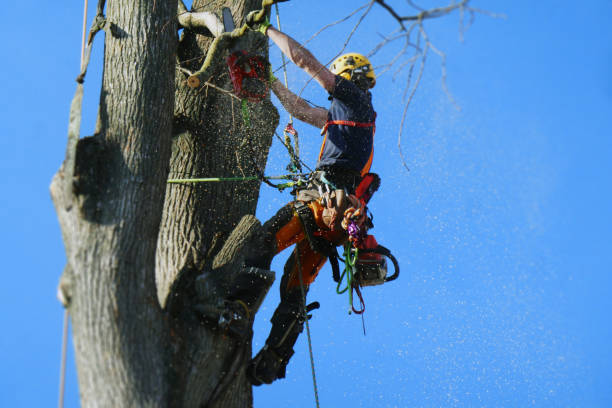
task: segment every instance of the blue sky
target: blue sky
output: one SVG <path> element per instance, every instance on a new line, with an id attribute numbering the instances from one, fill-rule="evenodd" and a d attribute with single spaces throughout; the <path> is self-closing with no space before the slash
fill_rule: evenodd
<path id="1" fill-rule="evenodd" d="M 378 118 L 374 170 L 382 176 L 382 186 L 371 202 L 379 242 L 392 249 L 403 267 L 399 281 L 365 290 L 367 335 L 363 337 L 360 317 L 346 314 L 347 297 L 336 295 L 329 268 L 324 268 L 308 296 L 323 303 L 310 322 L 321 406 L 398 407 L 524 407 L 606 407 L 612 405 L 610 301 L 612 248 L 610 241 L 612 197 L 610 192 L 612 116 L 612 32 L 608 27 L 612 4 L 602 0 L 583 3 L 514 1 L 483 2 L 474 0 L 472 5 L 507 15 L 505 20 L 479 15 L 460 42 L 457 15 L 425 23 L 432 42 L 447 55 L 447 86 L 462 110 L 457 110 L 442 89 L 440 58 L 430 53 L 422 82 L 409 109 L 401 145 L 410 173 L 401 164 L 397 143 L 402 104 L 402 79 L 382 74 L 373 92 Z M 15 407 L 55 405 L 59 375 L 62 310 L 55 298 L 55 287 L 65 262 L 60 232 L 48 191 L 49 182 L 63 159 L 69 106 L 78 72 L 82 5 L 75 2 L 64 9 L 47 2 L 11 2 L 3 8 L 1 77 L 3 104 L 0 123 L 2 134 L 2 250 L 5 278 L 0 293 L 2 297 L 0 351 L 0 405 Z M 307 346 L 304 335 L 299 340 L 285 380 L 255 390 L 255 406 L 314 406 Z M 341 18 L 359 5 L 342 0 L 323 17 L 311 18 L 313 2 L 295 1 L 280 5 L 284 30 L 303 42 L 323 25 Z M 365 21 L 347 48 L 367 53 L 383 34 L 395 29 L 395 22 L 378 7 Z M 94 126 L 99 90 L 102 41 L 99 37 L 87 78 L 82 133 L 90 134 Z M 307 46 L 325 63 L 336 54 L 356 19 L 325 32 Z M 274 284 L 255 325 L 254 349 L 263 345 L 278 298 L 278 283 Z M 320 143 L 317 129 L 299 123 L 303 158 L 312 166 Z M 265 220 L 290 197 L 263 187 L 257 216 Z M 79 406 L 74 362 L 70 354 L 66 406 Z M 281 147 L 274 145 L 267 174 L 282 174 L 288 160 Z M 325 106 L 326 95 L 312 83 L 303 93 L 311 101 Z M 299 90 L 305 84 L 305 76 L 290 66 L 290 87 Z M 391 49 L 371 59 L 375 67 L 384 64 L 393 54 Z M 285 255 L 277 258 L 272 267 L 280 274 Z M 279 66 L 277 49 L 271 47 L 273 66 Z M 25 25 L 19 17 L 29 13 L 33 24 Z"/>

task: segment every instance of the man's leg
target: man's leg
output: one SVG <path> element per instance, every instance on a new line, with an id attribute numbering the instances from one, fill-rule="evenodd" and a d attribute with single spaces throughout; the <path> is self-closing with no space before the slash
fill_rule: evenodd
<path id="1" fill-rule="evenodd" d="M 252 266 L 264 269 L 270 269 L 271 262 L 274 256 L 289 246 L 293 245 L 303 237 L 303 231 L 299 220 L 295 215 L 293 209 L 293 203 L 289 203 L 284 206 L 272 217 L 264 223 L 263 227 L 264 231 L 263 246 L 257 254 L 250 257 L 245 260 L 245 265 L 248 267 Z"/>
<path id="2" fill-rule="evenodd" d="M 317 307 L 305 308 L 298 273 L 302 274 L 303 291 L 305 297 L 309 286 L 314 280 L 326 260 L 324 256 L 312 250 L 306 240 L 302 240 L 296 246 L 285 266 L 280 286 L 281 301 L 271 320 L 272 326 L 270 334 L 265 345 L 249 365 L 247 373 L 251 381 L 254 385 L 268 384 L 279 378 L 284 378 L 287 364 L 294 353 L 293 347 L 303 329 L 303 325 L 309 311 Z M 302 270 L 298 271 L 298 262 Z"/>

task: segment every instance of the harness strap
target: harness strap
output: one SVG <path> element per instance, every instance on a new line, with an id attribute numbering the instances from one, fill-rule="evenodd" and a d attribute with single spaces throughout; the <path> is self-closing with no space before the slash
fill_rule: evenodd
<path id="1" fill-rule="evenodd" d="M 340 278 L 338 255 L 335 247 L 333 244 L 325 245 L 320 241 L 325 239 L 317 236 L 315 232 L 319 229 L 313 216 L 310 207 L 306 204 L 300 201 L 295 201 L 294 205 L 294 209 L 301 223 L 307 240 L 312 250 L 322 254 L 329 259 L 332 270 L 332 274 L 335 281 L 338 282 Z M 323 241 L 327 243 L 329 241 Z M 301 275 L 301 270 L 299 272 Z"/>
<path id="2" fill-rule="evenodd" d="M 360 122 L 341 120 L 333 120 L 335 121 L 328 120 L 325 124 L 321 131 L 321 135 L 325 134 L 326 133 L 329 126 L 330 125 L 342 125 L 354 127 L 363 127 L 361 128 L 369 127 L 373 127 L 374 130 L 375 128 L 375 121 L 371 122 Z"/>
<path id="3" fill-rule="evenodd" d="M 343 120 L 328 120 L 325 124 L 321 131 L 321 135 L 325 135 L 320 151 L 319 155 L 318 160 L 322 160 L 321 159 L 327 139 L 327 130 L 330 125 L 343 125 L 352 127 L 367 128 L 372 127 L 372 148 L 371 153 L 366 163 L 361 171 L 361 177 L 368 173 L 371 167 L 373 159 L 373 145 L 376 128 L 375 120 L 377 115 L 374 112 L 374 120 L 371 122 L 359 122 Z"/>

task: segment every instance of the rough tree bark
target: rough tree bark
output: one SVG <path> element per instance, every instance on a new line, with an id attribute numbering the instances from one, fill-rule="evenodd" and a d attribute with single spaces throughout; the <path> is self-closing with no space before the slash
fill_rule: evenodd
<path id="1" fill-rule="evenodd" d="M 82 406 L 143 407 L 243 407 L 252 405 L 251 387 L 244 377 L 244 366 L 250 356 L 250 338 L 243 342 L 203 323 L 194 306 L 205 301 L 214 302 L 242 270 L 241 265 L 250 240 L 257 239 L 261 224 L 253 217 L 244 217 L 255 212 L 260 182 L 166 185 L 167 178 L 254 175 L 254 165 L 263 168 L 279 115 L 269 101 L 249 105 L 251 125 L 244 123 L 239 101 L 211 87 L 187 88 L 185 75 L 177 66 L 196 71 L 212 40 L 187 30 L 177 39 L 177 1 L 108 0 L 103 82 L 96 135 L 78 140 L 74 170 L 67 168 L 72 161 L 69 155 L 52 182 L 51 191 L 61 225 L 68 263 L 62 279 L 72 322 Z M 214 1 L 195 0 L 193 6 L 220 14 L 221 7 L 229 6 L 239 25 L 248 11 L 260 8 L 260 0 Z M 211 83 L 229 90 L 230 83 L 224 63 L 225 51 L 215 63 Z M 267 42 L 250 33 L 238 42 L 240 47 L 267 53 Z M 218 288 L 208 298 L 196 295 L 196 277 L 208 287 Z"/>
<path id="2" fill-rule="evenodd" d="M 78 116 L 71 119 L 66 159 L 51 183 L 51 192 L 61 226 L 68 261 L 59 285 L 72 319 L 81 401 L 84 407 L 244 407 L 252 405 L 251 385 L 245 380 L 244 369 L 251 354 L 250 331 L 260 300 L 255 300 L 244 337 L 231 336 L 202 316 L 219 308 L 237 280 L 264 281 L 261 298 L 274 277 L 270 274 L 250 274 L 242 268 L 244 259 L 261 245 L 261 225 L 254 215 L 260 182 L 188 184 L 166 184 L 168 178 L 251 176 L 264 167 L 279 113 L 268 100 L 248 106 L 250 120 L 244 119 L 239 100 L 223 91 L 232 87 L 224 60 L 228 50 L 217 53 L 202 87 L 193 90 L 187 86 L 187 74 L 199 69 L 212 42 L 211 33 L 219 35 L 220 25 L 211 14 L 182 15 L 180 20 L 191 28 L 177 38 L 178 0 L 107 0 L 106 20 L 100 17 L 100 26 L 106 31 L 103 80 L 96 134 L 78 140 Z M 459 10 L 473 14 L 482 11 L 468 7 L 469 0 L 463 0 L 442 8 L 421 11 L 415 16 L 400 16 L 383 1 L 372 2 L 364 13 L 368 13 L 373 3 L 381 4 L 399 22 L 403 35 L 383 39 L 376 50 L 395 38 L 405 38 L 410 45 L 412 31 L 425 42 L 425 48 L 417 47 L 409 71 L 421 60 L 420 77 L 429 47 L 444 57 L 430 42 L 423 27 L 423 21 Z M 238 27 L 248 12 L 260 8 L 262 0 L 193 0 L 193 10 L 221 15 L 221 7 L 230 6 Z M 267 40 L 249 31 L 236 42 L 235 47 L 267 54 Z M 72 106 L 79 106 L 82 93 L 79 86 Z M 213 19 L 213 29 L 204 29 L 201 22 Z M 418 78 L 407 100 L 406 109 L 419 83 Z M 99 0 L 99 14 L 106 2 Z"/>

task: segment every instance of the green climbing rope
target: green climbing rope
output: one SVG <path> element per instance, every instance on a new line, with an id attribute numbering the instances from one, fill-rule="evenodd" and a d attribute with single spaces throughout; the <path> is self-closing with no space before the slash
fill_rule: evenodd
<path id="1" fill-rule="evenodd" d="M 302 174 L 289 174 L 291 175 L 273 176 L 262 176 L 264 177 L 256 176 L 232 177 L 222 177 L 200 178 L 169 179 L 168 178 L 167 184 L 185 184 L 192 183 L 215 182 L 225 182 L 248 181 L 265 181 L 270 185 L 276 188 L 280 191 L 282 191 L 288 188 L 299 187 L 303 185 L 307 182 L 307 178 L 302 177 L 307 175 Z M 267 182 L 270 180 L 292 180 L 285 183 L 274 184 Z"/>
<path id="2" fill-rule="evenodd" d="M 354 279 L 355 267 L 358 257 L 358 249 L 353 247 L 350 243 L 345 244 L 344 258 L 345 264 L 345 268 L 340 277 L 336 290 L 337 294 L 342 294 L 348 291 L 349 305 L 349 315 L 353 307 L 353 283 Z M 345 278 L 346 276 L 346 287 L 342 288 L 341 287 Z"/>

